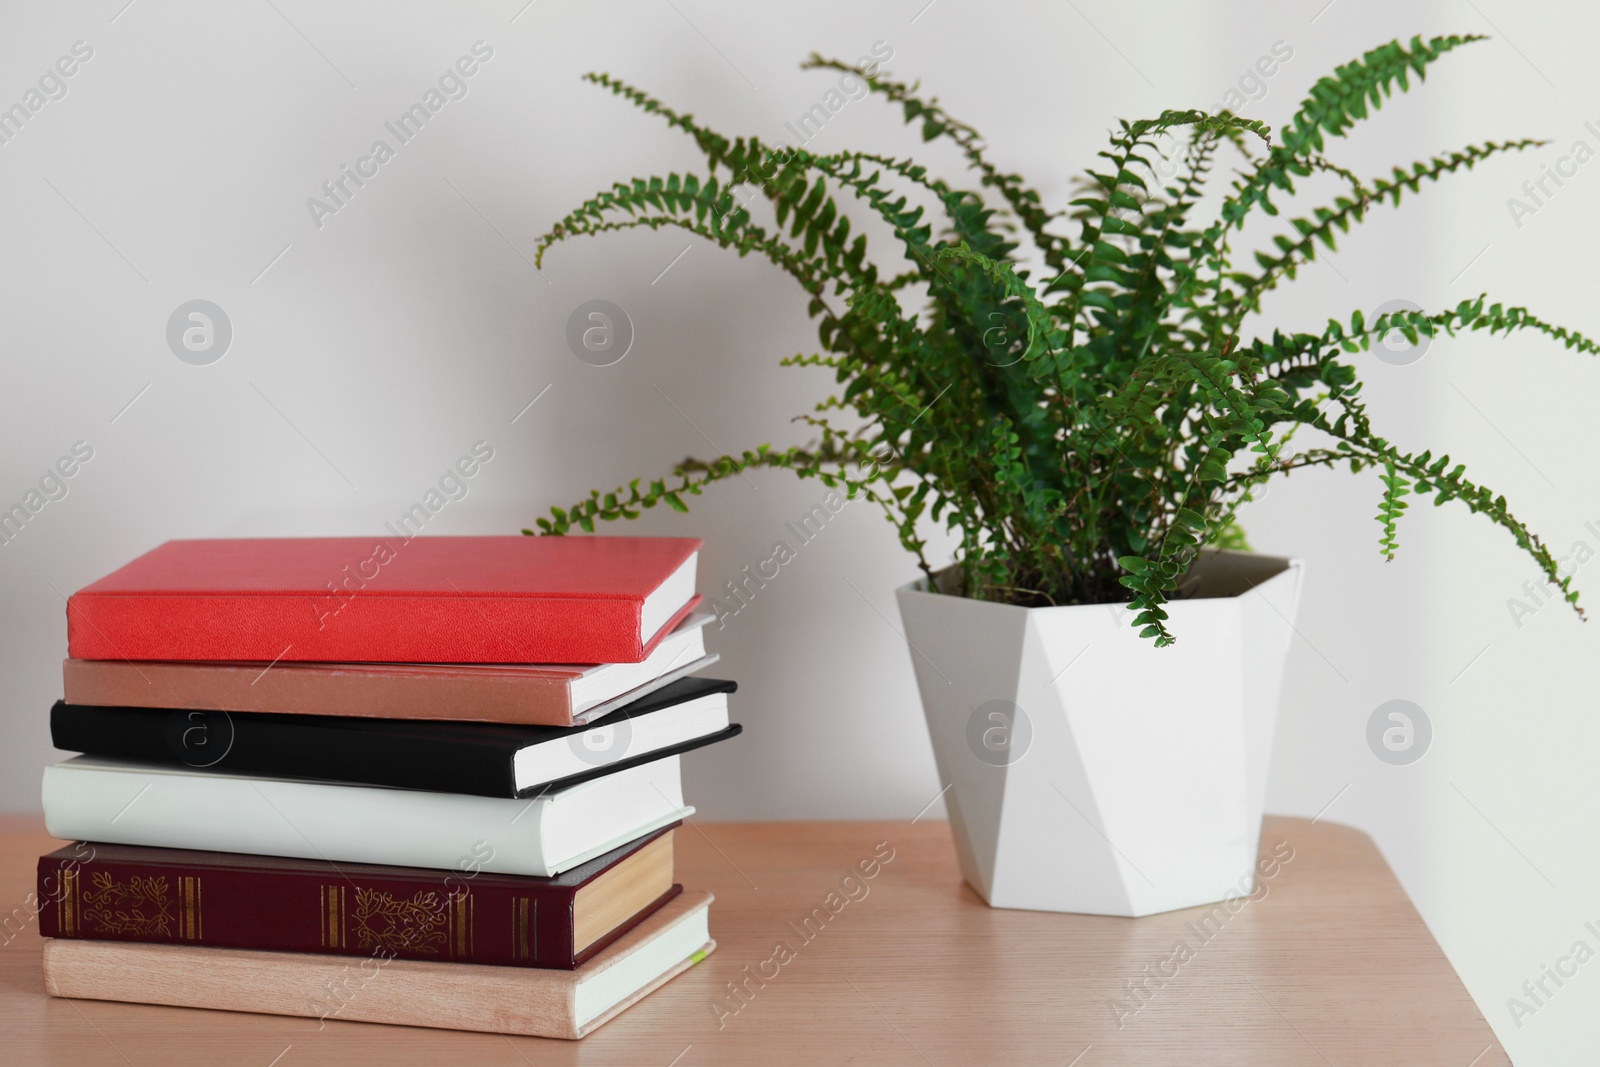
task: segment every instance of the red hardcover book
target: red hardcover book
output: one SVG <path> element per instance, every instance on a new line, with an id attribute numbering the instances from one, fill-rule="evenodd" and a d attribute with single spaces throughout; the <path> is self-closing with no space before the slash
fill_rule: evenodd
<path id="1" fill-rule="evenodd" d="M 44 936 L 564 969 L 573 969 L 608 946 L 681 891 L 674 883 L 673 827 L 664 828 L 551 879 L 476 873 L 469 855 L 458 871 L 283 859 L 275 857 L 80 842 L 39 858 L 38 870 L 39 932 Z"/>
<path id="2" fill-rule="evenodd" d="M 110 660 L 483 663 L 631 663 L 641 661 L 700 600 L 694 593 L 698 538 L 510 537 L 411 537 L 202 540 L 169 541 L 68 598 L 69 651 L 72 658 Z"/>

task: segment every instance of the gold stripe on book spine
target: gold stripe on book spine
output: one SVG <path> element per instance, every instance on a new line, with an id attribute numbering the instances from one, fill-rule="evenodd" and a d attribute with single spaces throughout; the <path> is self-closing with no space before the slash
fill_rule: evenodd
<path id="1" fill-rule="evenodd" d="M 335 885 L 322 886 L 323 943 L 325 947 L 339 948 L 345 946 L 346 940 L 343 928 L 345 895 L 343 886 Z"/>
<path id="2" fill-rule="evenodd" d="M 76 936 L 78 928 L 76 920 L 77 896 L 77 869 L 73 866 L 67 866 L 60 869 L 61 881 L 58 901 L 59 917 L 59 926 L 64 936 Z"/>
<path id="3" fill-rule="evenodd" d="M 526 897 L 513 899 L 513 930 L 514 936 L 513 959 L 530 960 L 537 950 L 537 930 L 532 931 L 530 951 L 530 929 L 537 916 L 537 904 Z"/>
<path id="4" fill-rule="evenodd" d="M 470 924 L 470 898 L 468 892 L 453 893 L 451 898 L 454 929 L 454 937 L 452 943 L 452 955 L 456 958 L 465 958 L 468 954 L 468 936 Z"/>
<path id="5" fill-rule="evenodd" d="M 528 952 L 527 921 L 528 915 L 528 898 L 512 898 L 512 931 L 513 935 L 512 956 L 514 960 L 526 959 Z"/>
<path id="6" fill-rule="evenodd" d="M 181 876 L 179 891 L 182 913 L 179 926 L 179 936 L 181 940 L 200 941 L 203 936 L 201 896 L 201 876 Z"/>

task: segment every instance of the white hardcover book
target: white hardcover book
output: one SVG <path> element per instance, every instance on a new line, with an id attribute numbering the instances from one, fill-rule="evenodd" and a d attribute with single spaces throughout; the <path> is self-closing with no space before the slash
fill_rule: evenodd
<path id="1" fill-rule="evenodd" d="M 509 799 L 161 767 L 86 757 L 72 758 L 45 769 L 42 798 L 48 832 L 64 839 L 444 869 L 475 869 L 515 875 L 551 876 L 694 813 L 683 804 L 679 758 L 671 756 L 531 799 Z"/>

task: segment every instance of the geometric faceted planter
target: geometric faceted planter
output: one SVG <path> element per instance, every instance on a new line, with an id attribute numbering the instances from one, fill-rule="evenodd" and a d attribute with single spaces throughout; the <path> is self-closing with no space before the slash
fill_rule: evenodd
<path id="1" fill-rule="evenodd" d="M 1252 892 L 1268 769 L 1284 667 L 1301 584 L 1302 562 L 1250 553 L 1207 551 L 1186 580 L 1186 596 L 1166 604 L 1176 644 L 1159 649 L 1138 634 L 1124 605 L 1025 608 L 930 592 L 924 581 L 900 588 L 898 597 L 964 878 L 990 906 L 1138 917 Z"/>

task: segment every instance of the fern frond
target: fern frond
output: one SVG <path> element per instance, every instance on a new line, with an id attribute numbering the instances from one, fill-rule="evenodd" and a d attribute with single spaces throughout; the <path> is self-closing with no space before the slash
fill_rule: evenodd
<path id="1" fill-rule="evenodd" d="M 1296 232 L 1295 238 L 1279 235 L 1273 239 L 1280 252 L 1278 256 L 1256 252 L 1256 262 L 1263 270 L 1259 276 L 1248 278 L 1243 287 L 1242 300 L 1248 310 L 1259 310 L 1262 295 L 1276 287 L 1283 277 L 1293 278 L 1299 265 L 1314 260 L 1318 243 L 1330 251 L 1336 250 L 1336 233 L 1348 233 L 1353 225 L 1364 221 L 1371 203 L 1385 201 L 1397 207 L 1405 192 L 1418 193 L 1424 182 L 1434 182 L 1445 175 L 1473 168 L 1477 163 L 1496 155 L 1546 145 L 1546 140 L 1523 139 L 1508 142 L 1488 142 L 1416 162 L 1408 168 L 1394 167 L 1391 177 L 1375 179 L 1368 183 L 1358 183 L 1364 193 L 1357 198 L 1338 197 L 1332 207 L 1319 207 L 1314 210 L 1314 219 L 1298 218 L 1290 220 Z"/>
<path id="2" fill-rule="evenodd" d="M 1387 559 L 1392 560 L 1397 549 L 1397 524 L 1406 507 L 1403 497 L 1410 495 L 1410 482 L 1398 473 L 1393 462 L 1387 462 L 1382 480 L 1385 487 L 1377 518 L 1382 525 L 1383 531 L 1380 546 Z"/>
<path id="3" fill-rule="evenodd" d="M 1248 173 L 1240 177 L 1219 208 L 1217 220 L 1205 231 L 1200 243 L 1217 274 L 1212 283 L 1219 297 L 1234 300 L 1222 277 L 1222 264 L 1228 258 L 1228 233 L 1242 228 L 1250 214 L 1258 209 L 1271 216 L 1279 213 L 1270 196 L 1274 190 L 1291 197 L 1296 191 L 1296 181 L 1326 167 L 1319 159 L 1328 136 L 1344 136 L 1352 127 L 1378 109 L 1397 85 L 1403 91 L 1408 89 L 1411 73 L 1421 80 L 1430 64 L 1457 48 L 1484 38 L 1473 35 L 1452 35 L 1423 40 L 1413 37 L 1409 49 L 1398 40 L 1377 47 L 1318 81 L 1283 132 L 1281 143 L 1271 149 Z M 1230 321 L 1237 325 L 1249 306 L 1240 304 Z"/>
<path id="4" fill-rule="evenodd" d="M 1402 91 L 1409 89 L 1409 77 L 1414 74 L 1421 82 L 1429 66 L 1454 49 L 1486 38 L 1479 35 L 1447 35 L 1425 41 L 1419 36 L 1413 37 L 1408 48 L 1397 40 L 1370 50 L 1359 59 L 1339 66 L 1333 74 L 1319 79 L 1282 132 L 1282 150 L 1301 158 L 1324 150 L 1326 136 L 1340 137 L 1379 108 L 1397 86 Z"/>
<path id="5" fill-rule="evenodd" d="M 981 137 L 976 130 L 946 113 L 936 99 L 922 99 L 916 95 L 916 87 L 879 75 L 865 79 L 870 90 L 901 106 L 906 123 L 920 121 L 923 141 L 944 137 L 958 145 L 970 168 L 979 172 L 981 185 L 996 189 L 1031 236 L 1048 265 L 1059 272 L 1070 249 L 1066 237 L 1048 232 L 1047 228 L 1056 217 L 1042 207 L 1042 198 L 1019 175 L 1003 173 L 987 159 Z M 803 69 L 829 69 L 863 77 L 855 67 L 814 53 L 801 65 Z"/>

